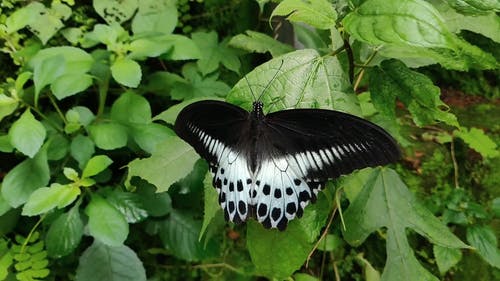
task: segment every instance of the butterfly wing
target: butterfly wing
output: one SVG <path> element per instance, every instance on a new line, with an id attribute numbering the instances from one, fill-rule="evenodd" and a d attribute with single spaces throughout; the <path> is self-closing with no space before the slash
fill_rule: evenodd
<path id="1" fill-rule="evenodd" d="M 321 190 L 326 181 L 365 167 L 382 165 L 394 162 L 400 157 L 399 149 L 394 139 L 381 128 L 370 122 L 352 115 L 330 110 L 306 109 L 298 109 L 281 111 L 269 114 L 265 118 L 262 135 L 257 146 L 263 154 L 260 169 L 256 172 L 255 179 L 261 186 L 255 186 L 254 196 L 250 201 L 256 208 L 256 218 L 266 227 L 275 227 L 279 229 L 284 229 L 289 221 L 296 216 L 300 217 L 305 207 L 311 201 L 315 202 L 317 193 Z"/>
<path id="2" fill-rule="evenodd" d="M 252 176 L 249 169 L 247 155 L 244 151 L 241 140 L 249 129 L 249 112 L 228 103 L 217 101 L 200 101 L 187 106 L 179 113 L 175 125 L 176 134 L 190 144 L 203 159 L 208 160 L 213 177 L 213 184 L 219 195 L 219 202 L 223 210 L 226 219 L 236 223 L 245 221 L 250 211 L 248 204 Z"/>
<path id="3" fill-rule="evenodd" d="M 174 128 L 177 135 L 190 144 L 200 156 L 208 161 L 212 165 L 216 165 L 221 157 L 224 149 L 236 147 L 243 129 L 247 127 L 249 113 L 243 109 L 228 103 L 219 101 L 208 100 L 193 103 L 185 107 L 179 114 L 176 120 Z"/>

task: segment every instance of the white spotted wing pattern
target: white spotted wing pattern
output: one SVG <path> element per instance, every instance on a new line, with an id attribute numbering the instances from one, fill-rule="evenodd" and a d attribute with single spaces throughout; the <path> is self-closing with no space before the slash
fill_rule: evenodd
<path id="1" fill-rule="evenodd" d="M 289 221 L 302 216 L 305 207 L 316 200 L 318 192 L 323 188 L 326 181 L 365 167 L 381 165 L 396 161 L 399 157 L 399 151 L 393 138 L 379 127 L 367 121 L 351 115 L 331 110 L 301 109 L 280 111 L 266 115 L 262 114 L 262 103 L 256 102 L 251 113 L 229 103 L 214 101 L 200 101 L 192 104 L 183 109 L 177 118 L 175 129 L 178 135 L 192 145 L 199 154 L 209 162 L 213 178 L 213 184 L 219 195 L 219 202 L 223 210 L 226 220 L 236 223 L 241 223 L 252 217 L 268 228 L 285 229 Z"/>

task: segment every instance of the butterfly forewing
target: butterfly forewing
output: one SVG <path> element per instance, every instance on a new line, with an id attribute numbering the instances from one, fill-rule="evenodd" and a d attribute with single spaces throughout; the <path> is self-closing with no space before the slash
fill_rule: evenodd
<path id="1" fill-rule="evenodd" d="M 224 102 L 212 101 L 203 101 L 189 105 L 180 113 L 175 125 L 175 129 L 178 135 L 192 145 L 199 154 L 209 162 L 214 176 L 213 183 L 219 195 L 219 202 L 224 211 L 225 219 L 239 224 L 250 217 L 254 217 L 267 228 L 285 229 L 289 221 L 302 215 L 304 209 L 309 203 L 315 201 L 318 193 L 323 187 L 326 181 L 365 167 L 381 165 L 396 161 L 399 157 L 399 151 L 394 139 L 381 128 L 372 123 L 354 116 L 336 111 L 313 109 L 300 109 L 280 111 L 263 116 L 261 102 L 254 103 L 254 110 L 250 113 L 236 106 Z"/>

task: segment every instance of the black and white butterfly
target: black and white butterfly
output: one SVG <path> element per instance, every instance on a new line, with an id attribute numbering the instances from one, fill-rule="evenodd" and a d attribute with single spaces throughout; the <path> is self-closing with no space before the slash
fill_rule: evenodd
<path id="1" fill-rule="evenodd" d="M 266 115 L 263 112 L 263 103 L 259 101 L 253 103 L 253 110 L 249 112 L 237 106 L 222 101 L 199 101 L 185 107 L 178 116 L 175 125 L 175 132 L 193 147 L 209 163 L 213 178 L 213 183 L 219 195 L 219 201 L 226 219 L 235 223 L 241 223 L 252 217 L 258 220 L 264 227 L 284 230 L 291 219 L 302 216 L 304 208 L 311 202 L 315 202 L 318 193 L 324 186 L 326 181 L 365 167 L 384 165 L 396 161 L 401 155 L 394 139 L 380 127 L 370 122 L 352 115 L 332 110 L 314 109 L 297 109 L 277 111 Z"/>

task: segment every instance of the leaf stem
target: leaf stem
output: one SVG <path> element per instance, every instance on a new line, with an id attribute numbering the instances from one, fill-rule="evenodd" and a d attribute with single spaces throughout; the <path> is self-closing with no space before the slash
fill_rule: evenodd
<path id="1" fill-rule="evenodd" d="M 454 170 L 454 182 L 455 188 L 459 189 L 459 178 L 458 165 L 456 160 L 455 149 L 454 140 L 452 136 L 451 141 L 450 152 Z"/>
<path id="2" fill-rule="evenodd" d="M 63 120 L 64 124 L 67 124 L 67 121 L 65 117 L 54 98 L 52 94 L 50 93 L 49 92 L 48 96 L 51 103 L 54 107 L 58 113 L 60 118 Z"/>
<path id="3" fill-rule="evenodd" d="M 65 132 L 64 131 L 63 128 L 58 125 L 58 124 L 54 122 L 50 119 L 37 108 L 27 103 L 23 103 L 25 106 L 37 113 L 37 115 L 38 115 L 45 120 L 56 130 L 61 133 Z"/>
<path id="4" fill-rule="evenodd" d="M 373 60 L 376 55 L 378 51 L 376 48 L 375 50 L 366 61 L 363 65 L 358 75 L 353 87 L 355 92 L 358 87 L 363 77 L 366 70 L 367 65 Z"/>
<path id="5" fill-rule="evenodd" d="M 21 248 L 20 252 L 21 254 L 25 252 L 24 251 L 26 247 L 34 233 L 37 228 L 44 219 L 46 217 L 47 213 L 43 214 L 34 226 L 30 231 L 28 235 L 22 245 Z"/>

